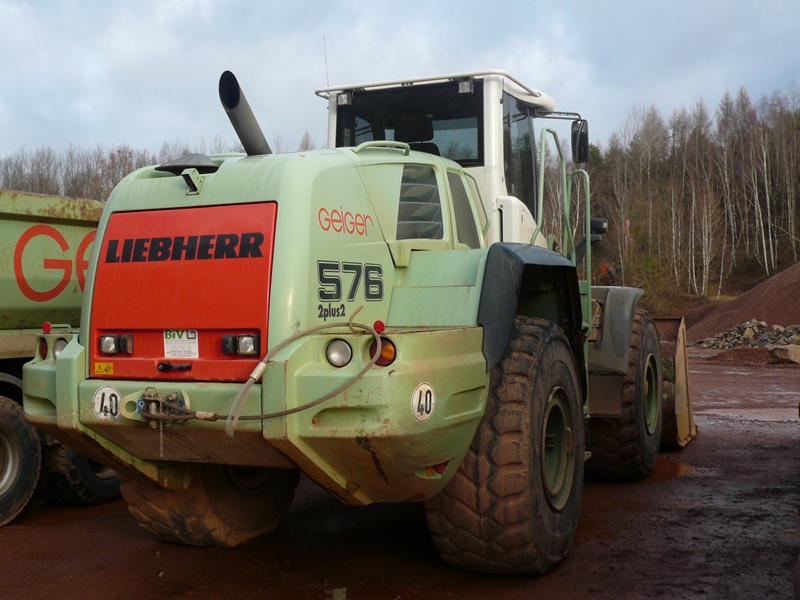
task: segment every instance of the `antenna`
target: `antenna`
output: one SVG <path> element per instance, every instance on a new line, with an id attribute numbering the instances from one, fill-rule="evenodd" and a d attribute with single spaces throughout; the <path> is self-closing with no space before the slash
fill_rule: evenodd
<path id="1" fill-rule="evenodd" d="M 325 60 L 326 82 L 326 87 L 330 87 L 330 83 L 329 79 L 328 68 L 327 54 L 326 41 L 325 36 L 323 36 L 324 59 Z"/>

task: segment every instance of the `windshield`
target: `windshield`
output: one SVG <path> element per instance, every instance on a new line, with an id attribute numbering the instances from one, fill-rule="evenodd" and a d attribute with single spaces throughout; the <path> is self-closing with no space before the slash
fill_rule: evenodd
<path id="1" fill-rule="evenodd" d="M 355 146 L 367 141 L 380 140 L 395 140 L 409 143 L 412 149 L 424 151 L 451 159 L 466 167 L 483 165 L 482 112 L 482 81 L 476 80 L 472 92 L 459 94 L 457 82 L 420 86 L 407 86 L 389 89 L 352 91 L 352 104 L 337 107 L 336 147 Z"/>

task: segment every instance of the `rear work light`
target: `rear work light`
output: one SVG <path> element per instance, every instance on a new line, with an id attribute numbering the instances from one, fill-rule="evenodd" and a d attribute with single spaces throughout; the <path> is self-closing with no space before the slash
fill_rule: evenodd
<path id="1" fill-rule="evenodd" d="M 251 356 L 258 355 L 260 350 L 260 337 L 256 334 L 229 335 L 222 336 L 222 352 L 227 355 L 238 355 Z"/>
<path id="2" fill-rule="evenodd" d="M 118 335 L 120 334 L 105 334 L 100 336 L 99 341 L 99 349 L 101 354 L 111 355 L 123 353 L 126 354 L 133 354 L 134 350 L 133 338 L 133 334 Z"/>

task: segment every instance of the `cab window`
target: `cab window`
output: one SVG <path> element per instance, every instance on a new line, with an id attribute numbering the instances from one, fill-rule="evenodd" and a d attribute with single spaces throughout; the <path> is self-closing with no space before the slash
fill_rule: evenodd
<path id="1" fill-rule="evenodd" d="M 336 147 L 356 146 L 366 141 L 381 140 L 395 140 L 409 143 L 412 149 L 424 151 L 451 159 L 466 167 L 483 165 L 483 81 L 476 80 L 472 91 L 459 94 L 457 81 L 433 85 L 397 87 L 388 89 L 352 91 L 351 104 L 337 107 Z"/>
<path id="2" fill-rule="evenodd" d="M 455 217 L 456 231 L 459 242 L 466 245 L 470 248 L 475 249 L 480 248 L 480 241 L 471 204 L 465 187 L 461 177 L 458 173 L 452 172 L 448 172 L 448 181 L 453 199 L 453 206 Z"/>
<path id="3" fill-rule="evenodd" d="M 430 166 L 408 164 L 404 165 L 399 203 L 396 240 L 413 239 L 443 239 L 444 232 L 440 194 L 434 170 Z"/>

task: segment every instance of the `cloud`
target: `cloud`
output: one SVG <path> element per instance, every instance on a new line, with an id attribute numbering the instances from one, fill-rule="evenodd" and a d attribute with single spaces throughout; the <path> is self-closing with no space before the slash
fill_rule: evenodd
<path id="1" fill-rule="evenodd" d="M 135 3 L 65 0 L 40 3 L 0 0 L 0 21 L 5 27 L 0 53 L 0 156 L 25 148 L 127 144 L 156 151 L 164 141 L 181 140 L 195 145 L 219 135 L 233 143 L 235 137 L 217 99 L 217 77 L 228 68 L 236 73 L 269 141 L 278 134 L 291 151 L 308 129 L 318 146 L 325 145 L 327 105 L 312 92 L 327 85 L 384 80 L 500 67 L 554 97 L 559 109 L 580 112 L 591 120 L 592 140 L 604 140 L 624 122 L 632 106 L 653 104 L 667 117 L 675 108 L 692 107 L 702 96 L 712 113 L 725 90 L 735 93 L 743 84 L 754 98 L 790 88 L 800 72 L 800 14 L 793 0 L 730 3 L 717 0 L 654 3 L 629 0 L 548 3 L 538 0 L 484 4 L 452 0 L 392 2 L 261 1 L 143 0 Z"/>

